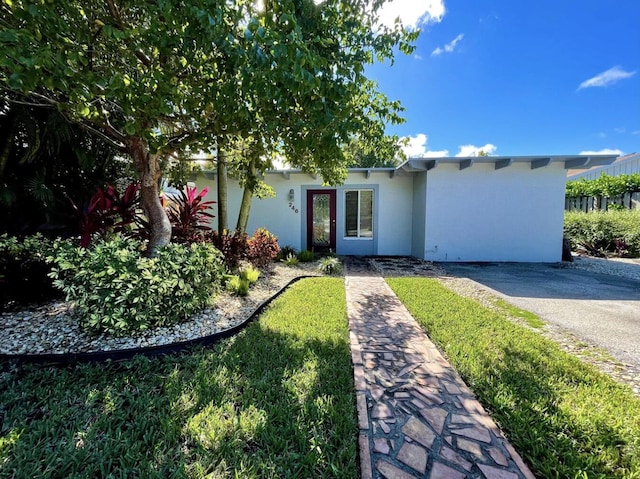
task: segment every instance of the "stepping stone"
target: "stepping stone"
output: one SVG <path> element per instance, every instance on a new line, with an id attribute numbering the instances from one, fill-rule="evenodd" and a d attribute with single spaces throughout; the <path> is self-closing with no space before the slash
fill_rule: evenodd
<path id="1" fill-rule="evenodd" d="M 424 409 L 420 409 L 419 412 L 422 416 L 433 428 L 439 435 L 442 435 L 445 421 L 449 413 L 445 410 L 440 408 L 426 408 Z"/>
<path id="2" fill-rule="evenodd" d="M 374 452 L 376 452 L 384 454 L 388 454 L 390 450 L 389 444 L 387 440 L 383 438 L 375 438 L 374 441 Z"/>
<path id="3" fill-rule="evenodd" d="M 496 468 L 488 465 L 478 464 L 478 466 L 484 475 L 485 479 L 518 479 L 518 475 L 515 473 Z"/>
<path id="4" fill-rule="evenodd" d="M 405 442 L 398 453 L 397 459 L 408 466 L 423 474 L 425 473 L 427 462 L 427 453 L 425 449 L 413 443 L 409 443 Z"/>
<path id="5" fill-rule="evenodd" d="M 472 425 L 476 423 L 472 417 L 466 415 L 456 414 L 452 414 L 451 423 L 458 424 L 470 424 Z"/>
<path id="6" fill-rule="evenodd" d="M 389 407 L 385 403 L 379 402 L 373 408 L 372 412 L 371 417 L 375 419 L 388 418 L 393 417 L 393 413 Z"/>
<path id="7" fill-rule="evenodd" d="M 444 381 L 443 380 L 443 384 L 445 388 L 449 394 L 461 394 L 461 392 L 462 392 L 458 386 L 450 382 Z"/>
<path id="8" fill-rule="evenodd" d="M 499 449 L 495 448 L 489 448 L 488 451 L 489 454 L 496 463 L 501 466 L 506 467 L 508 466 L 508 461 L 506 457 Z"/>
<path id="9" fill-rule="evenodd" d="M 381 473 L 384 478 L 389 479 L 416 479 L 414 476 L 400 469 L 386 461 L 380 459 L 376 464 L 376 469 Z"/>
<path id="10" fill-rule="evenodd" d="M 452 430 L 451 432 L 456 435 L 463 436 L 483 442 L 487 443 L 491 443 L 491 438 L 489 432 L 485 429 L 475 426 L 477 427 L 468 427 L 470 428 Z"/>
<path id="11" fill-rule="evenodd" d="M 385 434 L 389 434 L 391 430 L 390 428 L 385 421 L 379 419 L 378 424 Z"/>
<path id="12" fill-rule="evenodd" d="M 401 371 L 400 370 L 396 376 L 401 377 L 419 367 L 422 363 L 417 363 L 413 364 L 409 364 L 409 365 L 404 367 Z"/>
<path id="13" fill-rule="evenodd" d="M 477 443 L 460 438 L 458 438 L 457 442 L 457 446 L 462 449 L 473 454 L 479 458 L 483 457 L 482 451 L 480 447 Z"/>
<path id="14" fill-rule="evenodd" d="M 439 462 L 435 462 L 431 470 L 431 475 L 430 473 L 429 479 L 466 479 L 466 474 L 462 473 Z"/>
<path id="15" fill-rule="evenodd" d="M 435 433 L 427 426 L 414 416 L 412 416 L 402 428 L 402 432 L 407 436 L 428 448 L 431 448 L 436 437 Z"/>
<path id="16" fill-rule="evenodd" d="M 383 395 L 385 391 L 385 389 L 379 386 L 375 385 L 374 385 L 370 387 L 370 389 L 371 395 L 374 400 L 374 401 L 378 402 Z"/>
<path id="17" fill-rule="evenodd" d="M 440 457 L 451 463 L 455 464 L 459 466 L 468 471 L 470 471 L 472 467 L 472 463 L 471 463 L 465 459 L 459 454 L 452 449 L 446 446 L 443 446 L 440 453 Z"/>

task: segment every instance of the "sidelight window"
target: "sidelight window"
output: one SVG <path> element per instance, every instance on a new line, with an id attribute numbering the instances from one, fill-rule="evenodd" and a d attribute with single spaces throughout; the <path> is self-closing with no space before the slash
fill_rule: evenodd
<path id="1" fill-rule="evenodd" d="M 373 190 L 347 190 L 345 193 L 345 237 L 350 238 L 358 238 L 373 239 Z"/>

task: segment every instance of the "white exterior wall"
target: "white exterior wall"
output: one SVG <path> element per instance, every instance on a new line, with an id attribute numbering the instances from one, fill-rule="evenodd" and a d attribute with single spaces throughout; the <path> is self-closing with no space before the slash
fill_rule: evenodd
<path id="1" fill-rule="evenodd" d="M 364 172 L 350 172 L 344 185 L 325 189 L 335 189 L 337 206 L 336 223 L 337 254 L 411 255 L 412 221 L 412 193 L 413 177 L 391 177 L 388 171 L 372 172 L 368 179 Z M 258 227 L 264 227 L 277 236 L 281 246 L 290 245 L 297 249 L 306 249 L 306 190 L 311 189 L 322 189 L 322 180 L 303 173 L 291 173 L 288 179 L 279 173 L 267 173 L 264 181 L 274 189 L 276 197 L 263 199 L 253 198 L 247 231 L 251 235 Z M 374 240 L 344 239 L 344 190 L 351 188 L 374 188 Z M 237 181 L 229 180 L 228 189 L 228 218 L 230 230 L 234 228 L 237 220 L 242 194 Z M 195 182 L 198 188 L 208 187 L 209 191 L 205 200 L 217 201 L 217 188 L 215 176 L 198 178 Z M 294 189 L 294 199 L 290 207 L 289 194 L 290 189 Z M 217 228 L 217 218 L 213 218 L 212 227 Z"/>
<path id="2" fill-rule="evenodd" d="M 387 172 L 383 174 L 372 174 L 370 180 L 379 184 L 378 219 L 379 226 L 376 230 L 378 237 L 378 246 L 377 255 L 402 256 L 411 255 L 412 228 L 413 212 L 412 208 L 413 186 L 413 178 L 396 176 L 392 179 Z"/>
<path id="3" fill-rule="evenodd" d="M 515 163 L 511 166 L 497 170 L 492 163 L 486 164 L 478 163 L 460 171 L 457 164 L 441 164 L 427 172 L 427 204 L 424 253 L 421 258 L 434 261 L 464 261 L 557 262 L 561 260 L 563 225 L 565 171 L 561 163 L 553 163 L 546 167 L 532 170 L 529 163 Z"/>
<path id="4" fill-rule="evenodd" d="M 423 258 L 425 253 L 425 235 L 426 221 L 427 199 L 427 174 L 418 174 L 414 176 L 413 191 L 413 223 L 412 246 L 411 255 L 418 258 Z"/>

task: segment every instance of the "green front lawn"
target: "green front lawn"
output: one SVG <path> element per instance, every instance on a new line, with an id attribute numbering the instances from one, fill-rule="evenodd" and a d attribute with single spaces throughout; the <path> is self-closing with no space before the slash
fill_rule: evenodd
<path id="1" fill-rule="evenodd" d="M 640 401 L 628 387 L 619 385 L 610 378 L 561 350 L 556 344 L 535 332 L 510 322 L 504 313 L 493 311 L 472 300 L 458 296 L 433 279 L 419 278 L 395 278 L 386 280 L 402 301 L 471 387 L 539 478 L 640 478 Z"/>
<path id="2" fill-rule="evenodd" d="M 117 364 L 93 364 L 67 368 L 25 367 L 12 371 L 9 364 L 2 365 L 5 372 L 0 375 L 0 478 L 68 477 L 161 478 L 201 477 L 220 478 L 321 477 L 356 478 L 357 428 L 343 282 L 336 278 L 318 278 L 299 281 L 273 304 L 260 319 L 236 336 L 206 349 L 198 349 L 177 356 L 149 359 L 141 357 Z"/>

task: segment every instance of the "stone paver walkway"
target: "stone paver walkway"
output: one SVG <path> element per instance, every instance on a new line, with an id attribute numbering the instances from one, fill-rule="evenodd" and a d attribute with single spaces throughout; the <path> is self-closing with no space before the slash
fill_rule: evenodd
<path id="1" fill-rule="evenodd" d="M 384 478 L 389 479 L 409 479 L 413 478 L 444 479 L 484 478 L 489 479 L 536 479 L 453 368 L 442 356 L 383 279 L 376 273 L 370 272 L 366 264 L 353 260 L 347 262 L 345 278 L 351 347 L 354 372 L 360 433 L 359 442 L 362 479 Z"/>

